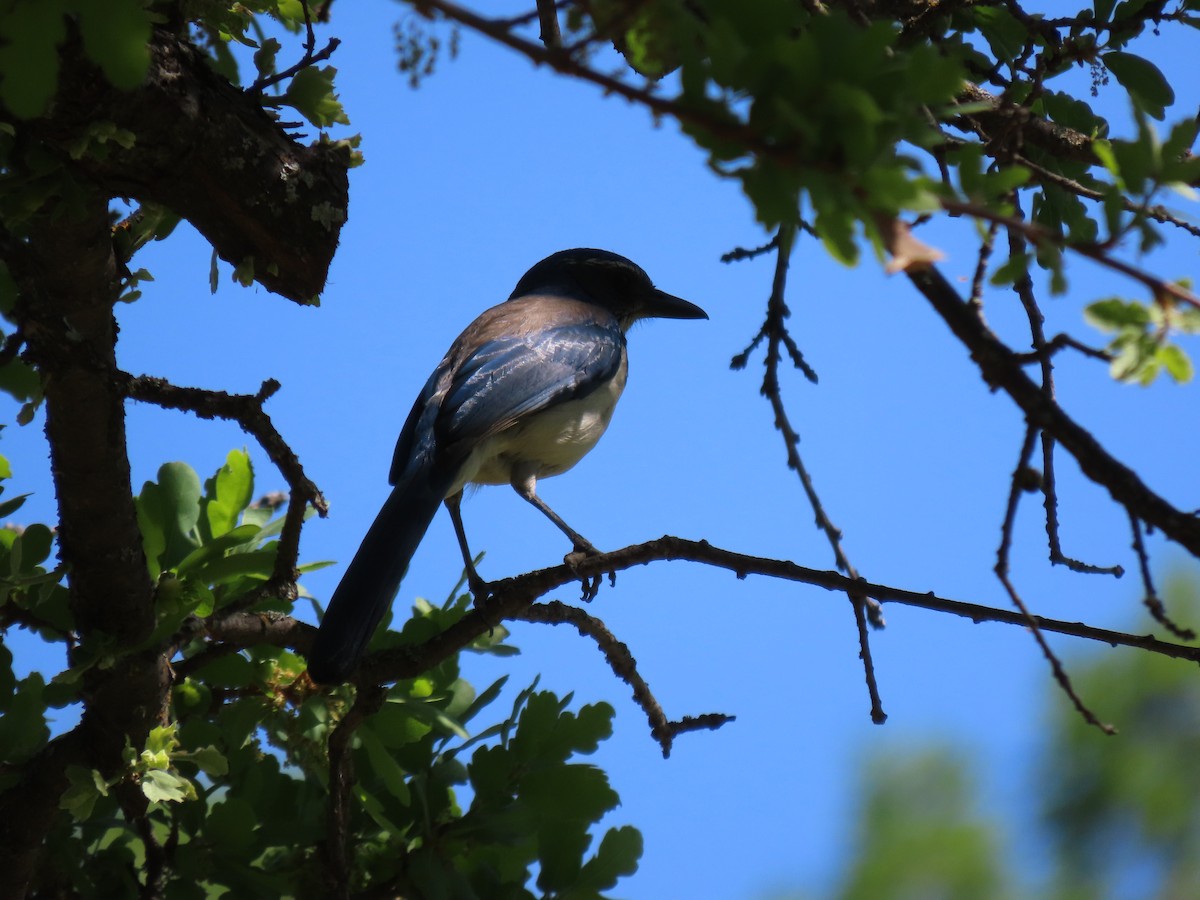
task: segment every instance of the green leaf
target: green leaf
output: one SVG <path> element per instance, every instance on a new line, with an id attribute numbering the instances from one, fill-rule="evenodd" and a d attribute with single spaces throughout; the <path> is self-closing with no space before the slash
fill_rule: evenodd
<path id="1" fill-rule="evenodd" d="M 209 777 L 220 777 L 228 774 L 229 766 L 227 758 L 215 747 L 210 745 L 192 751 L 175 753 L 175 759 L 194 763 Z"/>
<path id="2" fill-rule="evenodd" d="M 239 855 L 253 846 L 255 841 L 254 830 L 259 819 L 254 808 L 248 801 L 236 797 L 229 798 L 213 806 L 204 824 L 204 836 L 210 840 L 227 853 Z"/>
<path id="3" fill-rule="evenodd" d="M 1139 56 L 1121 51 L 1111 51 L 1100 57 L 1104 64 L 1122 86 L 1127 90 L 1135 104 L 1155 119 L 1162 120 L 1165 115 L 1165 108 L 1174 103 L 1175 97 L 1174 91 L 1161 71 L 1151 62 Z"/>
<path id="4" fill-rule="evenodd" d="M 151 769 L 144 774 L 141 782 L 142 792 L 151 803 L 160 802 L 180 802 L 186 799 L 194 798 L 195 794 L 194 786 L 186 778 L 162 769 Z"/>
<path id="5" fill-rule="evenodd" d="M 585 864 L 581 873 L 580 886 L 597 891 L 601 891 L 613 888 L 620 877 L 634 875 L 643 852 L 643 839 L 639 830 L 629 825 L 607 830 L 594 857 Z"/>
<path id="6" fill-rule="evenodd" d="M 190 577 L 201 581 L 210 586 L 228 583 L 242 577 L 248 577 L 255 580 L 265 580 L 269 578 L 273 570 L 277 554 L 273 544 L 269 549 L 259 550 L 208 559 L 198 564 L 189 571 Z"/>
<path id="7" fill-rule="evenodd" d="M 11 515 L 23 506 L 26 500 L 30 495 L 29 493 L 16 496 L 0 504 L 0 519 Z"/>
<path id="8" fill-rule="evenodd" d="M 1126 327 L 1143 328 L 1151 323 L 1150 310 L 1144 305 L 1135 301 L 1126 301 L 1115 297 L 1092 303 L 1084 309 L 1084 319 L 1098 329 L 1109 331 L 1116 331 Z"/>
<path id="9" fill-rule="evenodd" d="M 977 24 L 981 33 L 987 41 L 997 59 L 1014 59 L 1020 54 L 1026 40 L 1030 38 L 1029 30 L 1007 10 L 1001 7 L 976 6 L 970 11 Z"/>
<path id="10" fill-rule="evenodd" d="M 16 684 L 11 696 L 0 698 L 0 710 L 4 711 L 0 718 L 0 758 L 10 763 L 21 763 L 43 747 L 51 736 L 45 718 L 46 705 L 43 699 L 44 680 L 41 675 L 35 672 Z"/>
<path id="11" fill-rule="evenodd" d="M 224 559 L 228 550 L 250 543 L 261 535 L 261 530 L 257 525 L 247 524 L 238 527 L 206 543 L 185 557 L 175 568 L 176 574 L 182 577 L 201 571 L 202 566 L 216 559 Z"/>
<path id="12" fill-rule="evenodd" d="M 146 482 L 138 499 L 139 524 L 142 528 L 147 557 L 162 570 L 173 568 L 200 545 L 195 529 L 200 513 L 200 481 L 194 470 L 183 462 L 165 463 L 158 471 L 158 482 Z M 158 574 L 152 563 L 152 573 L 156 579 Z"/>
<path id="13" fill-rule="evenodd" d="M 248 453 L 244 450 L 230 450 L 225 463 L 208 482 L 204 504 L 204 514 L 213 537 L 220 537 L 234 528 L 242 512 L 251 503 L 253 492 L 253 469 Z"/>
<path id="14" fill-rule="evenodd" d="M 1189 382 L 1194 374 L 1193 364 L 1184 350 L 1175 344 L 1165 344 L 1159 347 L 1157 355 L 1159 361 L 1174 381 L 1181 384 Z"/>
<path id="15" fill-rule="evenodd" d="M 276 38 L 267 38 L 253 55 L 253 61 L 257 73 L 260 78 L 265 78 L 276 73 L 276 57 L 282 46 Z"/>
<path id="16" fill-rule="evenodd" d="M 150 20 L 142 0 L 75 0 L 82 35 L 87 54 L 98 63 L 108 80 L 118 89 L 130 90 L 141 84 L 149 65 Z"/>
<path id="17" fill-rule="evenodd" d="M 39 523 L 31 525 L 17 538 L 12 549 L 14 568 L 13 574 L 32 573 L 37 566 L 49 557 L 54 538 L 53 534 L 47 526 Z"/>
<path id="18" fill-rule="evenodd" d="M 327 128 L 334 124 L 349 124 L 349 120 L 333 89 L 333 81 L 337 71 L 335 67 L 310 67 L 302 70 L 294 76 L 280 101 L 294 108 L 316 127 Z"/>
<path id="19" fill-rule="evenodd" d="M 596 821 L 619 804 L 619 797 L 609 784 L 606 773 L 597 767 L 585 764 L 565 764 L 536 769 L 521 779 L 520 792 L 522 799 L 533 807 L 540 817 L 558 820 L 577 820 Z"/>
<path id="20" fill-rule="evenodd" d="M 400 804 L 407 806 L 411 801 L 411 795 L 407 781 L 407 774 L 370 727 L 361 727 L 356 733 L 369 760 L 372 774 L 381 779 L 389 792 Z"/>
<path id="21" fill-rule="evenodd" d="M 59 800 L 59 808 L 67 811 L 78 821 L 83 821 L 89 818 L 96 802 L 99 798 L 108 795 L 108 785 L 99 771 L 76 765 L 68 765 L 66 772 L 70 785 Z"/>
<path id="22" fill-rule="evenodd" d="M 570 886 L 577 880 L 582 868 L 583 856 L 590 842 L 585 823 L 578 822 L 543 822 L 537 832 L 538 844 L 538 859 L 540 869 L 537 880 L 538 887 L 549 894 L 554 894 Z"/>
<path id="23" fill-rule="evenodd" d="M 219 283 L 218 254 L 214 245 L 210 260 L 209 275 L 209 281 L 210 293 L 215 295 L 218 289 Z"/>
<path id="24" fill-rule="evenodd" d="M 41 115 L 55 92 L 59 65 L 57 47 L 66 38 L 63 3 L 52 0 L 19 0 L 6 3 L 0 22 L 0 102 L 17 118 L 30 118 Z"/>
<path id="25" fill-rule="evenodd" d="M 1100 23 L 1106 23 L 1111 15 L 1117 0 L 1093 0 L 1093 5 L 1096 21 Z"/>
<path id="26" fill-rule="evenodd" d="M 1031 258 L 1029 253 L 1019 253 L 1012 255 L 1002 264 L 996 270 L 991 277 L 990 283 L 995 286 L 1011 285 L 1027 274 Z"/>

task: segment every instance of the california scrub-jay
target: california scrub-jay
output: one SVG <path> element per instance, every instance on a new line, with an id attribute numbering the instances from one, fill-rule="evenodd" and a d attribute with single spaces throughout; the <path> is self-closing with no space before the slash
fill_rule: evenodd
<path id="1" fill-rule="evenodd" d="M 708 318 L 700 307 L 656 289 L 643 269 L 622 256 L 602 250 L 576 249 L 557 252 L 533 266 L 520 280 L 508 300 L 484 312 L 455 340 L 414 403 L 397 443 L 389 476 L 392 490 L 330 600 L 309 657 L 309 676 L 318 683 L 342 682 L 351 674 L 394 595 L 441 501 L 448 506 L 473 589 L 484 585 L 472 566 L 458 507 L 466 484 L 511 484 L 518 494 L 541 511 L 570 538 L 576 551 L 594 553 L 594 548 L 535 495 L 536 479 L 566 472 L 594 446 L 606 428 L 627 379 L 626 331 L 635 320 L 653 317 L 692 319 Z"/>

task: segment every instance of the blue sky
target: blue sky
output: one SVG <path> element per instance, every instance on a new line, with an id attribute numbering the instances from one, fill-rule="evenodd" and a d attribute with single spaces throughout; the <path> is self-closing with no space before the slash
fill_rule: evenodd
<path id="1" fill-rule="evenodd" d="M 728 364 L 758 330 L 772 276 L 770 259 L 724 266 L 721 253 L 766 240 L 735 183 L 719 181 L 675 126 L 464 34 L 460 54 L 413 92 L 396 69 L 392 26 L 407 11 L 393 3 L 334 5 L 339 90 L 368 162 L 351 173 L 350 215 L 320 308 L 305 308 L 232 282 L 224 265 L 218 294 L 208 292 L 209 248 L 186 228 L 139 259 L 156 277 L 136 304 L 120 309 L 120 365 L 185 385 L 251 393 L 268 376 L 284 384 L 267 410 L 331 502 L 331 516 L 306 527 L 302 557 L 340 561 L 304 583 L 323 602 L 384 497 L 393 441 L 417 392 L 453 337 L 481 310 L 505 298 L 524 270 L 552 251 L 578 245 L 612 249 L 639 262 L 661 288 L 704 306 L 710 321 L 651 321 L 631 333 L 629 385 L 606 437 L 574 471 L 539 484 L 539 494 L 598 547 L 611 549 L 669 533 L 825 569 L 833 565 L 759 392 L 761 359 L 737 373 Z M 617 892 L 627 898 L 760 896 L 783 885 L 823 886 L 851 850 L 851 789 L 866 754 L 940 735 L 977 752 L 986 803 L 1024 815 L 1025 763 L 1037 749 L 1050 674 L 1031 638 L 1021 630 L 892 606 L 872 643 L 888 724 L 871 725 L 850 606 L 839 594 L 681 563 L 661 563 L 623 574 L 590 607 L 631 650 L 670 717 L 718 711 L 738 716 L 720 732 L 685 735 L 664 762 L 640 712 L 592 645 L 564 629 L 515 625 L 516 660 L 469 660 L 466 675 L 480 688 L 507 670 L 516 689 L 540 675 L 543 686 L 616 707 L 616 735 L 596 755 L 624 801 L 610 824 L 635 823 L 647 838 L 642 869 Z M 1021 418 L 1005 397 L 988 393 L 967 355 L 903 277 L 887 277 L 869 255 L 858 269 L 845 269 L 804 238 L 794 253 L 788 295 L 793 333 L 821 379 L 819 387 L 789 374 L 783 388 L 803 454 L 853 562 L 867 579 L 1000 607 L 1007 602 L 991 572 L 1010 475 L 1023 433 Z M 1193 458 L 1200 430 L 1194 387 L 1115 385 L 1102 366 L 1063 356 L 1058 371 L 1060 400 L 1112 450 L 1181 508 L 1200 507 Z M 1038 613 L 1120 627 L 1139 617 L 1137 581 L 1075 575 L 1048 567 L 1039 498 L 1023 505 L 1012 561 L 1018 587 Z M 487 551 L 481 574 L 497 578 L 558 562 L 568 548 L 559 532 L 506 488 L 488 488 L 463 505 L 472 546 Z M 131 404 L 128 417 L 135 487 L 167 460 L 185 460 L 207 476 L 246 438 L 236 427 Z M 1064 550 L 1094 563 L 1134 566 L 1124 515 L 1062 455 L 1058 456 Z M 460 563 L 448 517 L 439 513 L 400 588 L 398 610 L 418 595 L 441 600 L 458 577 Z M 19 490 L 35 490 L 22 521 L 53 520 L 53 500 L 40 421 L 3 432 Z M 1068 329 L 1097 344 L 1080 318 L 1085 303 L 1115 293 L 1138 297 L 1136 285 L 1074 259 L 1070 295 L 1046 300 L 1047 333 Z M 922 234 L 949 254 L 943 271 L 966 289 L 974 263 L 971 228 L 957 221 Z M 989 322 L 1022 349 L 1021 313 L 1011 295 L 996 291 L 989 299 Z M 1180 245 L 1155 256 L 1153 268 L 1169 277 L 1196 274 L 1196 250 Z M 1180 115 L 1195 109 L 1198 90 L 1183 52 L 1173 54 Z M 261 452 L 252 447 L 260 492 L 284 486 Z M 1101 108 L 1124 121 L 1125 97 L 1116 83 L 1102 89 Z M 1157 572 L 1182 564 L 1183 555 L 1151 539 Z M 1037 866 L 1037 847 L 1019 841 L 1010 848 L 1015 869 Z M 1069 656 L 1080 644 L 1052 637 L 1054 647 Z M 1089 698 L 1103 718 L 1105 698 Z"/>

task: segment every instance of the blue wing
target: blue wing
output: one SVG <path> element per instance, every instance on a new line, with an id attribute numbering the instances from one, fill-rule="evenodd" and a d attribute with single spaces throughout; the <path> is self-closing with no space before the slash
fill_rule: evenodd
<path id="1" fill-rule="evenodd" d="M 532 333 L 495 339 L 482 344 L 459 366 L 441 404 L 435 427 L 439 444 L 450 447 L 461 441 L 474 442 L 505 429 L 518 419 L 573 399 L 585 397 L 612 377 L 620 367 L 624 351 L 624 337 L 616 323 L 606 324 L 591 322 L 547 328 Z"/>

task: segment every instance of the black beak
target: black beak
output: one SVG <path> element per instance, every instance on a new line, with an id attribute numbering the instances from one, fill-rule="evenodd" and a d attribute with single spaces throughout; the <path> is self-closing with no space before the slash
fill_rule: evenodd
<path id="1" fill-rule="evenodd" d="M 643 318 L 653 317 L 683 319 L 709 319 L 707 313 L 696 305 L 686 300 L 674 296 L 654 288 L 643 304 L 638 317 Z"/>

